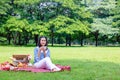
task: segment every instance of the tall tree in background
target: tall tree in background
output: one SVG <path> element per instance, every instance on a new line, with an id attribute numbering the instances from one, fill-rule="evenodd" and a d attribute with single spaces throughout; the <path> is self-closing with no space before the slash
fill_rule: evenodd
<path id="1" fill-rule="evenodd" d="M 0 1 L 0 34 L 2 34 L 3 30 L 2 25 L 5 24 L 6 20 L 7 20 L 9 15 L 7 14 L 9 9 L 12 7 L 8 4 L 8 0 L 3 0 L 5 1 L 1 0 Z"/>
<path id="2" fill-rule="evenodd" d="M 11 9 L 11 5 L 10 7 L 8 0 L 0 0 L 0 42 L 6 40 L 5 36 L 6 38 L 6 36 L 5 31 L 3 26 L 6 22 L 10 15 L 8 14 L 10 9 Z M 11 37 L 9 35 L 7 37 Z"/>
<path id="3" fill-rule="evenodd" d="M 57 41 L 54 40 L 59 40 L 58 42 L 60 43 L 60 38 L 62 42 L 62 43 L 66 43 L 66 47 L 67 45 L 71 46 L 71 42 L 77 40 L 78 40 L 81 46 L 83 46 L 84 38 L 85 40 L 86 36 L 90 36 L 91 38 L 91 35 L 89 35 L 90 32 L 94 34 L 94 37 L 97 45 L 99 41 L 97 41 L 105 36 L 109 38 L 106 39 L 110 39 L 109 35 L 115 37 L 117 33 L 117 39 L 119 42 L 119 35 L 118 31 L 119 27 L 119 0 L 117 0 L 117 5 L 117 7 L 115 3 L 116 1 L 114 0 L 3 0 L 5 1 L 0 1 L 0 8 L 1 12 L 0 13 L 0 36 L 4 37 L 4 38 L 8 39 L 9 45 L 11 41 L 15 43 L 14 44 L 28 44 L 30 39 L 35 40 L 36 45 L 37 45 L 37 41 L 39 36 L 44 35 L 48 36 L 50 41 L 52 45 Z M 112 22 L 113 19 L 113 24 Z"/>
<path id="4" fill-rule="evenodd" d="M 101 0 L 94 0 L 88 3 L 88 8 L 87 9 L 91 11 L 94 15 L 93 24 L 91 24 L 91 31 L 95 37 L 95 42 L 96 40 L 95 45 L 98 46 L 98 44 L 99 36 L 102 35 L 101 37 L 105 35 L 107 36 L 112 35 L 116 32 L 117 34 L 117 29 L 113 29 L 112 26 L 112 17 L 110 17 L 111 15 L 110 14 L 110 10 L 114 8 L 115 8 L 115 2 L 117 1 L 113 0 L 105 0 L 107 1 Z"/>
<path id="5" fill-rule="evenodd" d="M 120 0 L 117 0 L 117 3 L 115 4 L 117 4 L 115 8 L 112 10 L 111 11 L 111 12 L 113 16 L 113 27 L 117 28 L 119 31 L 119 33 L 117 35 L 117 40 L 120 44 Z"/>

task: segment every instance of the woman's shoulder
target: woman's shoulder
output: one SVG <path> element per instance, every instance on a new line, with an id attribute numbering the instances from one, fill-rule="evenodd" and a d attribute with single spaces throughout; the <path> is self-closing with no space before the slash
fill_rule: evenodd
<path id="1" fill-rule="evenodd" d="M 38 46 L 34 48 L 34 50 L 38 50 L 40 48 Z"/>
<path id="2" fill-rule="evenodd" d="M 47 48 L 48 51 L 51 51 L 49 50 L 51 49 Z"/>
<path id="3" fill-rule="evenodd" d="M 47 48 L 47 51 L 50 52 L 50 50 L 51 49 Z"/>
<path id="4" fill-rule="evenodd" d="M 40 48 L 38 46 L 34 48 L 34 50 L 38 50 Z M 47 50 L 49 50 L 49 51 L 51 50 L 47 47 L 46 51 Z"/>

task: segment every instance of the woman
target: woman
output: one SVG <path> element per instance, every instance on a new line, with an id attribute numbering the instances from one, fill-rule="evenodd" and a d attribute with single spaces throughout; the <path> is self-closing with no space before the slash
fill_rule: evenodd
<path id="1" fill-rule="evenodd" d="M 41 37 L 40 37 L 38 41 L 38 45 L 34 50 L 34 67 L 37 68 L 44 68 L 48 69 L 52 71 L 60 71 L 61 69 L 54 65 L 51 60 L 50 57 L 50 51 L 47 47 L 47 38 L 43 36 Z"/>

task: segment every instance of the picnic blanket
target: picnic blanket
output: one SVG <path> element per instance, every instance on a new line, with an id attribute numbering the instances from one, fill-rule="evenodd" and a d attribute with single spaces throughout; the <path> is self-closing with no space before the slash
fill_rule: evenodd
<path id="1" fill-rule="evenodd" d="M 21 71 L 34 72 L 52 72 L 50 70 L 46 69 L 40 69 L 32 67 L 16 67 L 16 68 L 11 70 L 11 69 L 8 68 L 4 69 L 3 68 L 1 64 L 0 65 L 0 71 L 4 71 L 2 70 L 9 71 Z M 71 69 L 71 67 L 69 66 L 63 66 L 59 64 L 56 64 L 56 66 L 60 68 L 62 72 L 63 71 L 65 70 L 70 71 Z"/>
<path id="2" fill-rule="evenodd" d="M 50 70 L 46 69 L 41 69 L 30 67 L 26 67 L 28 68 L 18 68 L 17 71 L 23 71 L 36 72 L 52 72 Z M 65 70 L 70 71 L 70 66 L 64 66 L 57 64 L 56 66 L 60 68 L 62 72 L 63 71 Z M 55 71 L 54 70 L 54 72 L 55 72 Z"/>

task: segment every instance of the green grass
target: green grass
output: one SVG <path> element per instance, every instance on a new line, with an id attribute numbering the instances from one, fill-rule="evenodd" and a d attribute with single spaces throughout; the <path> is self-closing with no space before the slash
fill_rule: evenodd
<path id="1" fill-rule="evenodd" d="M 120 48 L 118 47 L 49 47 L 51 52 L 51 56 L 53 63 L 58 64 L 66 65 L 70 65 L 71 67 L 71 71 L 67 71 L 51 73 L 39 73 L 23 72 L 5 71 L 0 71 L 0 80 L 120 80 Z M 33 56 L 33 53 L 34 47 L 14 47 L 0 46 L 0 62 L 9 61 L 10 61 L 9 57 L 13 54 L 30 54 Z M 32 61 L 33 63 L 33 58 L 32 59 L 31 63 Z"/>

